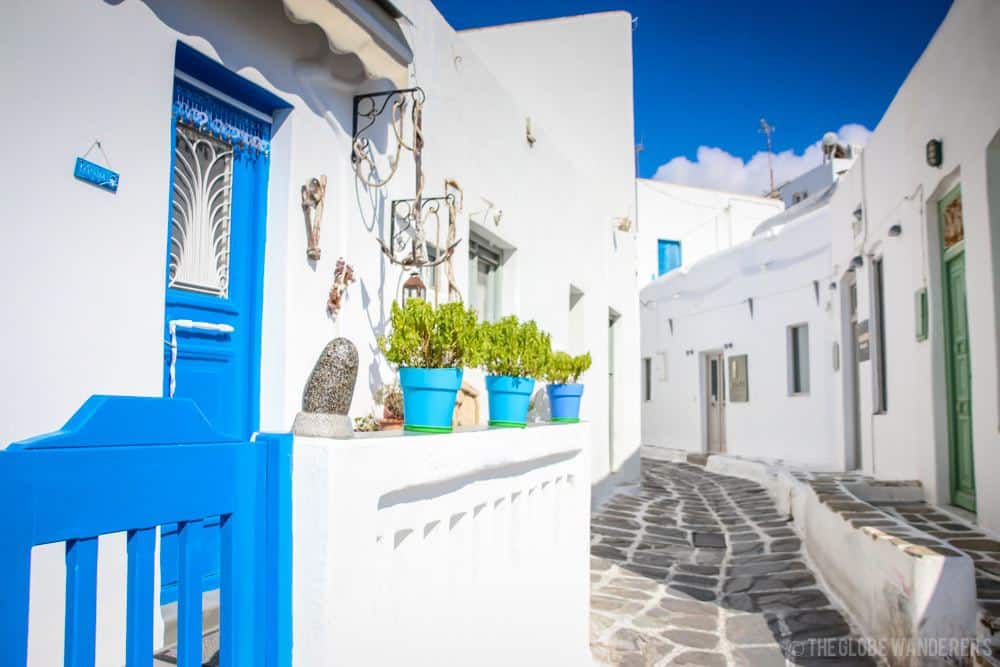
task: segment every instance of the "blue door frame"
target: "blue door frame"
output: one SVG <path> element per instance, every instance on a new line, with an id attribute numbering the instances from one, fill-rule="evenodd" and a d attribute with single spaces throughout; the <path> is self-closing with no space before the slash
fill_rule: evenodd
<path id="1" fill-rule="evenodd" d="M 152 664 L 156 529 L 172 521 L 179 525 L 180 569 L 178 623 L 178 667 L 199 667 L 202 663 L 202 589 L 201 552 L 205 549 L 203 523 L 208 517 L 220 517 L 220 664 L 224 667 L 289 667 L 291 663 L 291 434 L 259 435 L 254 442 L 233 440 L 213 429 L 192 400 L 92 396 L 58 432 L 12 444 L 0 453 L 0 503 L 9 510 L 0 517 L 0 657 L 0 667 L 25 667 L 27 660 L 32 546 L 66 541 L 66 604 L 64 620 L 64 666 L 94 667 L 96 638 L 98 536 L 127 530 L 126 623 L 126 667 L 148 667 Z"/>

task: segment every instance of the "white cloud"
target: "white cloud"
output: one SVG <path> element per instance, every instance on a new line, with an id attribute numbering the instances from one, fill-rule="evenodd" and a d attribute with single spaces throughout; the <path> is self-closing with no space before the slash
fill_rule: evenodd
<path id="1" fill-rule="evenodd" d="M 768 161 L 766 151 L 759 151 L 748 162 L 718 147 L 702 146 L 697 149 L 696 159 L 692 161 L 683 156 L 677 157 L 659 167 L 652 178 L 656 180 L 755 195 L 764 194 L 769 188 Z M 779 185 L 811 169 L 822 162 L 821 144 L 819 140 L 799 153 L 789 150 L 774 154 L 773 159 L 775 184 Z M 864 146 L 872 132 L 860 124 L 846 124 L 837 131 L 840 142 Z"/>

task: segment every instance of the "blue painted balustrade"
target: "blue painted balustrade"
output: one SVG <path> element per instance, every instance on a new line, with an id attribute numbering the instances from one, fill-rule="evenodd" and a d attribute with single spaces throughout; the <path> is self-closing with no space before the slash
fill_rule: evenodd
<path id="1" fill-rule="evenodd" d="M 291 434 L 258 434 L 253 442 L 234 441 L 218 435 L 192 400 L 94 396 L 59 431 L 10 445 L 0 456 L 0 667 L 25 667 L 27 659 L 31 548 L 36 545 L 66 542 L 65 667 L 93 667 L 95 658 L 98 536 L 127 530 L 126 655 L 126 667 L 151 667 L 153 658 L 154 585 L 156 529 L 163 524 L 179 523 L 178 666 L 201 665 L 202 633 L 201 528 L 206 519 L 218 517 L 221 523 L 220 658 L 224 667 L 288 667 L 291 662 Z"/>

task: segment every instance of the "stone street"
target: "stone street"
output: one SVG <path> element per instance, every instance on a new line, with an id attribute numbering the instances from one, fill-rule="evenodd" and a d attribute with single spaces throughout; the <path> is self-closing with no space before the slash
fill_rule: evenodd
<path id="1" fill-rule="evenodd" d="M 687 665 L 767 667 L 771 665 L 876 665 L 876 660 L 860 655 L 856 631 L 817 579 L 790 518 L 779 513 L 763 488 L 753 482 L 710 473 L 697 465 L 643 460 L 642 487 L 613 496 L 592 516 L 591 581 L 591 649 L 596 662 L 619 666 Z"/>

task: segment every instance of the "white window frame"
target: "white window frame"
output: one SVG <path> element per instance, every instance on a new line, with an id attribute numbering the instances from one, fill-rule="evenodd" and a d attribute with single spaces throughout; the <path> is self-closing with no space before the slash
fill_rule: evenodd
<path id="1" fill-rule="evenodd" d="M 492 322 L 498 320 L 501 316 L 502 291 L 503 287 L 503 265 L 506 258 L 503 250 L 490 243 L 478 235 L 472 234 L 469 245 L 469 285 L 468 304 L 473 305 L 478 304 L 478 278 L 480 261 L 493 269 L 488 272 L 488 284 L 487 289 L 493 293 L 487 297 L 486 312 L 478 313 L 481 320 Z"/>

